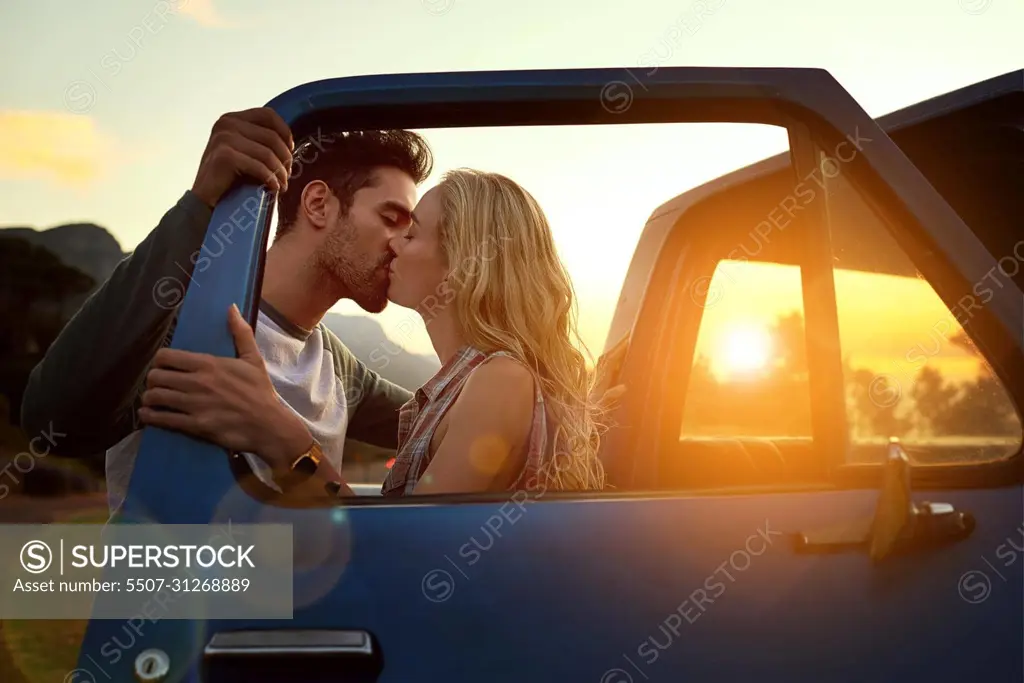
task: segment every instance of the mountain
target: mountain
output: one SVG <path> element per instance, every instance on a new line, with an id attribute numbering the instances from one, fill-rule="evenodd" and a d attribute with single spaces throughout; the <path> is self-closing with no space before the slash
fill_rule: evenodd
<path id="1" fill-rule="evenodd" d="M 65 264 L 76 268 L 89 275 L 99 284 L 105 281 L 117 264 L 126 255 L 117 241 L 106 229 L 91 223 L 68 224 L 41 231 L 28 227 L 18 227 L 0 228 L 0 236 L 21 238 L 33 244 L 45 247 L 61 259 Z"/>
<path id="2" fill-rule="evenodd" d="M 91 223 L 65 224 L 41 231 L 28 227 L 16 227 L 0 228 L 0 237 L 19 238 L 36 246 L 42 247 L 57 257 L 62 263 L 90 276 L 95 282 L 93 287 L 67 298 L 62 304 L 62 317 L 66 322 L 95 290 L 105 281 L 116 266 L 126 255 L 117 241 L 106 229 Z"/>
<path id="3" fill-rule="evenodd" d="M 324 323 L 360 360 L 383 377 L 413 392 L 427 381 L 440 369 L 440 363 L 436 357 L 413 353 L 406 351 L 388 338 L 379 322 L 371 317 L 359 315 L 346 315 L 332 312 L 325 316 Z"/>

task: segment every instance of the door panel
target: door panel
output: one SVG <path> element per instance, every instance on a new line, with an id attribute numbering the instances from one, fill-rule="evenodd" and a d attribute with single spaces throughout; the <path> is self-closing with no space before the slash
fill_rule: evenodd
<path id="1" fill-rule="evenodd" d="M 874 567 L 861 551 L 820 557 L 794 554 L 790 535 L 839 523 L 873 512 L 874 490 L 793 494 L 616 500 L 588 503 L 555 500 L 504 505 L 504 524 L 487 523 L 503 513 L 501 504 L 440 505 L 348 508 L 345 521 L 326 528 L 318 511 L 258 511 L 260 521 L 292 521 L 296 545 L 346 547 L 303 578 L 305 586 L 329 586 L 325 597 L 301 609 L 303 588 L 296 586 L 296 614 L 293 622 L 161 622 L 144 632 L 147 647 L 178 636 L 188 648 L 173 656 L 197 655 L 213 634 L 243 628 L 362 629 L 372 634 L 384 660 L 379 682 L 419 680 L 555 681 L 742 680 L 755 676 L 782 681 L 962 681 L 970 672 L 976 680 L 1017 681 L 1022 676 L 1020 650 L 1023 557 L 1006 553 L 1008 539 L 1023 548 L 1019 530 L 981 523 L 969 539 L 924 555 L 889 559 Z M 1019 489 L 1009 488 L 976 493 L 954 492 L 941 498 L 986 520 L 1022 503 Z M 344 680 L 344 666 L 327 671 L 311 660 L 288 681 Z M 104 671 L 117 671 L 93 652 Z M 120 623 L 109 630 L 127 640 Z M 276 679 L 256 676 L 251 683 Z"/>
<path id="2" fill-rule="evenodd" d="M 102 659 L 113 636 L 125 639 L 123 622 L 92 621 L 83 644 L 79 665 L 100 679 L 130 680 L 134 655 L 146 647 L 162 647 L 171 657 L 171 680 L 200 680 L 202 650 L 215 634 L 240 629 L 343 629 L 370 633 L 379 671 L 355 655 L 363 680 L 598 680 L 604 683 L 649 679 L 722 680 L 759 674 L 787 680 L 959 680 L 968 669 L 998 681 L 1021 678 L 1020 562 L 1007 567 L 1006 584 L 988 600 L 970 606 L 958 597 L 957 581 L 1018 528 L 1022 500 L 1019 486 L 945 496 L 940 500 L 964 506 L 980 520 L 973 536 L 923 556 L 888 559 L 875 567 L 861 551 L 819 557 L 796 554 L 785 535 L 872 515 L 878 495 L 874 489 L 644 498 L 627 495 L 650 472 L 641 465 L 657 453 L 658 430 L 637 430 L 612 443 L 630 458 L 618 490 L 587 500 L 557 495 L 519 508 L 514 501 L 471 502 L 434 498 L 398 503 L 369 496 L 329 509 L 289 510 L 270 507 L 240 489 L 223 450 L 183 435 L 147 428 L 122 514 L 115 523 L 291 522 L 296 566 L 319 552 L 315 570 L 298 572 L 294 581 L 295 617 L 292 621 L 159 621 L 146 625 L 116 662 Z M 624 112 L 613 114 L 601 105 L 602 90 L 624 72 L 606 69 L 403 75 L 331 80 L 301 86 L 271 101 L 300 138 L 320 125 L 424 128 L 454 126 L 703 121 L 771 122 L 827 139 L 867 140 L 850 170 L 919 228 L 941 264 L 968 279 L 996 262 L 872 120 L 827 73 L 813 69 L 660 68 Z M 207 236 L 228 224 L 245 237 L 196 277 L 184 300 L 172 347 L 225 355 L 235 353 L 222 319 L 233 302 L 253 321 L 273 200 L 261 188 L 238 187 L 216 207 Z M 671 308 L 677 267 L 659 264 L 651 275 L 622 373 L 630 388 L 624 408 L 627 425 L 659 412 L 661 326 Z M 346 668 L 309 657 L 290 668 L 290 681 L 345 680 Z M 1020 306 L 1003 295 L 991 306 L 995 322 L 1019 330 Z M 714 599 L 694 618 L 696 606 L 675 612 L 684 599 L 703 587 Z M 714 574 L 731 558 L 745 566 L 732 579 Z M 756 543 L 767 523 L 772 544 L 758 555 Z M 188 493 L 167 482 L 189 482 Z"/>

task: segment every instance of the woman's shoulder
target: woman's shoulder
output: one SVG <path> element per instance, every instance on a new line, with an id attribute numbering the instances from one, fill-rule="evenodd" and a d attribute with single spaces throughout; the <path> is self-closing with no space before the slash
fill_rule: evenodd
<path id="1" fill-rule="evenodd" d="M 518 406 L 529 407 L 539 395 L 539 386 L 535 384 L 535 377 L 528 365 L 506 351 L 484 351 L 467 345 L 462 349 L 450 372 L 443 376 L 439 373 L 440 390 L 435 392 L 435 400 L 440 400 L 441 395 L 447 394 L 451 397 L 444 402 L 455 408 L 458 415 L 474 419 L 483 412 L 494 410 L 509 412 L 510 416 L 522 412 L 529 414 L 529 410 L 517 410 Z"/>
<path id="2" fill-rule="evenodd" d="M 512 443 L 527 437 L 534 419 L 534 409 L 539 393 L 533 374 L 526 365 L 513 357 L 505 355 L 490 354 L 469 374 L 461 390 L 452 416 L 453 420 L 466 424 L 476 425 L 476 428 L 494 430 Z"/>
<path id="3" fill-rule="evenodd" d="M 500 351 L 482 355 L 472 372 L 468 375 L 463 391 L 468 390 L 475 394 L 493 394 L 497 396 L 505 396 L 507 400 L 521 394 L 527 397 L 532 397 L 534 389 L 534 376 L 527 365 L 507 352 Z"/>

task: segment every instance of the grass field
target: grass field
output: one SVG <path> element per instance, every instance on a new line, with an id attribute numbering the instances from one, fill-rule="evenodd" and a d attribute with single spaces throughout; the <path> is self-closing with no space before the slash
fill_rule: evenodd
<path id="1" fill-rule="evenodd" d="M 76 668 L 79 649 L 88 620 L 78 620 L 3 620 L 0 624 L 0 680 L 4 683 L 63 683 L 69 672 Z M 0 523 L 104 523 L 108 517 L 105 495 L 49 499 L 12 496 L 0 502 Z M 84 683 L 81 681 L 69 681 L 66 683 Z"/>

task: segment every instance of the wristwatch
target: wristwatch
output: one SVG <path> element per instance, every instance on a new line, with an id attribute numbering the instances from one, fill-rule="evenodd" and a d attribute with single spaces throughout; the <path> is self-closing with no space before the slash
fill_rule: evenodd
<path id="1" fill-rule="evenodd" d="M 324 457 L 319 443 L 314 439 L 310 448 L 292 461 L 286 473 L 273 475 L 275 482 L 285 491 L 304 482 L 314 475 L 318 469 L 321 461 Z"/>

